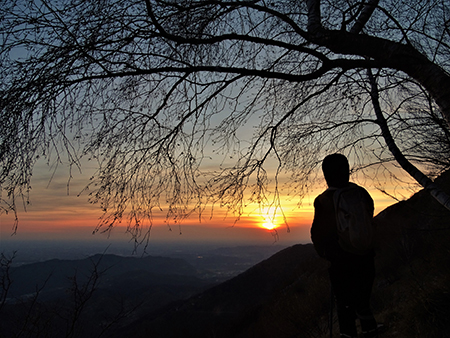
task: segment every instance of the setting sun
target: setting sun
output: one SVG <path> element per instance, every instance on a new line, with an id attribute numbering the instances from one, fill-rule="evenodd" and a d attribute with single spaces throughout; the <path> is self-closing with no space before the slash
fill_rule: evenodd
<path id="1" fill-rule="evenodd" d="M 262 229 L 273 230 L 277 228 L 277 227 L 284 223 L 283 218 L 278 207 L 268 207 L 261 210 L 260 211 L 260 223 L 259 227 L 264 228 Z"/>
<path id="2" fill-rule="evenodd" d="M 268 219 L 264 220 L 264 221 L 261 226 L 264 228 L 268 230 L 272 230 L 276 228 L 276 226 L 271 220 L 267 220 Z"/>

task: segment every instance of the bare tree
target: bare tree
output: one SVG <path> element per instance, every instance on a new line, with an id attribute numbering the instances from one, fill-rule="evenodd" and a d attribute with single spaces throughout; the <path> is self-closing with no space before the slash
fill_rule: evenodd
<path id="1" fill-rule="evenodd" d="M 12 264 L 16 254 L 14 251 L 10 256 L 8 256 L 2 252 L 0 255 L 0 313 L 7 300 L 9 291 L 12 283 L 10 272 Z"/>
<path id="2" fill-rule="evenodd" d="M 104 215 L 98 229 L 108 229 L 124 218 L 129 221 L 130 231 L 137 239 L 144 220 L 151 220 L 154 209 L 166 208 L 168 219 L 177 222 L 194 213 L 203 214 L 206 207 L 224 206 L 238 218 L 247 202 L 279 206 L 282 187 L 286 184 L 285 192 L 301 198 L 312 184 L 317 165 L 326 152 L 341 151 L 352 157 L 357 169 L 396 161 L 384 140 L 381 130 L 388 130 L 403 157 L 433 177 L 450 167 L 450 124 L 450 5 L 443 0 L 421 1 L 357 0 L 241 1 L 182 0 L 22 1 L 1 2 L 1 94 L 0 155 L 4 210 L 15 210 L 18 196 L 27 198 L 33 166 L 38 158 L 59 162 L 66 156 L 72 167 L 81 167 L 83 160 L 97 161 L 99 170 L 87 188 L 91 201 L 100 203 Z M 367 68 L 377 72 L 376 91 L 367 74 Z M 376 101 L 385 119 L 381 120 L 373 108 Z M 290 173 L 289 182 L 280 182 L 280 173 Z"/>

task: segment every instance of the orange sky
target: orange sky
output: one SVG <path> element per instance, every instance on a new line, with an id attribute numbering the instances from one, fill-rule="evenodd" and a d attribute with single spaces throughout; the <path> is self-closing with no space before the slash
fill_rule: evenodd
<path id="1" fill-rule="evenodd" d="M 91 235 L 102 213 L 97 205 L 88 204 L 86 195 L 77 196 L 86 182 L 83 175 L 76 176 L 71 182 L 69 195 L 67 191 L 67 173 L 57 173 L 49 185 L 49 173 L 47 168 L 47 172 L 42 171 L 42 175 L 35 175 L 31 197 L 31 205 L 27 206 L 27 211 L 19 210 L 19 228 L 16 235 L 11 236 L 13 221 L 12 215 L 1 214 L 0 219 L 0 240 L 41 239 L 102 239 L 108 237 L 103 234 Z M 238 244 L 246 242 L 271 244 L 274 240 L 273 232 L 263 228 L 263 223 L 268 221 L 266 213 L 254 205 L 248 207 L 238 222 L 234 224 L 235 219 L 231 216 L 225 219 L 216 210 L 214 219 L 209 219 L 209 214 L 204 216 L 200 224 L 197 216 L 185 221 L 180 228 L 176 225 L 171 226 L 172 232 L 164 221 L 164 214 L 156 214 L 151 234 L 151 240 L 180 242 L 189 241 L 227 241 Z M 282 223 L 282 217 L 276 217 L 278 239 L 280 244 L 304 243 L 309 242 L 309 230 L 313 216 L 313 201 L 316 195 L 326 188 L 323 182 L 303 200 L 301 207 L 297 206 L 298 200 L 287 200 L 282 201 L 285 214 L 289 225 L 290 231 Z M 365 185 L 374 199 L 377 213 L 396 201 L 385 195 L 375 188 L 371 182 L 359 182 L 356 176 L 356 182 Z M 111 234 L 111 238 L 128 240 L 123 227 L 117 227 Z M 388 181 L 384 187 L 391 193 L 400 187 L 390 188 Z M 402 195 L 406 198 L 411 195 L 411 191 L 405 191 Z"/>

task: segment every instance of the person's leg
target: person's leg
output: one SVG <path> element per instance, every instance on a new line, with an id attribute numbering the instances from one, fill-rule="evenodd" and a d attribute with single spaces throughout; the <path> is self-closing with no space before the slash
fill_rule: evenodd
<path id="1" fill-rule="evenodd" d="M 378 337 L 378 332 L 377 323 L 370 309 L 366 312 L 367 311 L 360 310 L 356 313 L 360 321 L 363 334 L 363 338 L 374 338 Z"/>
<path id="2" fill-rule="evenodd" d="M 362 331 L 363 331 L 364 338 L 373 338 L 378 336 L 377 327 L 377 323 L 373 315 L 370 304 L 371 293 L 375 276 L 375 269 L 373 259 L 368 259 L 364 264 L 359 267 L 360 274 L 359 275 L 359 282 L 357 283 L 356 314 L 360 321 Z"/>
<path id="3" fill-rule="evenodd" d="M 333 291 L 336 301 L 339 326 L 341 337 L 357 337 L 355 306 L 352 295 L 353 292 L 352 277 L 346 272 L 331 265 L 329 272 L 330 279 Z"/>
<path id="4" fill-rule="evenodd" d="M 357 333 L 355 321 L 356 319 L 356 315 L 353 306 L 344 304 L 336 299 L 337 307 L 337 312 L 340 332 L 341 338 L 350 338 L 357 337 Z"/>

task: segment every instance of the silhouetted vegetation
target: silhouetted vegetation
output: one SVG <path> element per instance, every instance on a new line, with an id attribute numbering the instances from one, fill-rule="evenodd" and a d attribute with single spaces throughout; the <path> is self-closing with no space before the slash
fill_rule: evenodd
<path id="1" fill-rule="evenodd" d="M 301 200 L 315 182 L 317 165 L 327 153 L 338 151 L 352 158 L 354 170 L 364 170 L 379 182 L 396 180 L 389 172 L 394 140 L 397 146 L 393 156 L 417 179 L 418 168 L 433 178 L 450 167 L 450 81 L 449 72 L 450 38 L 448 20 L 450 9 L 447 1 L 317 0 L 287 1 L 179 1 L 139 0 L 81 1 L 75 0 L 41 1 L 16 0 L 3 2 L 0 10 L 2 41 L 0 45 L 1 78 L 0 99 L 0 183 L 4 192 L 0 206 L 4 212 L 16 212 L 19 200 L 29 201 L 33 168 L 39 159 L 54 166 L 66 164 L 73 170 L 91 161 L 98 169 L 84 190 L 92 203 L 98 203 L 104 215 L 96 230 L 108 230 L 122 220 L 128 222 L 131 236 L 145 240 L 155 211 L 162 209 L 171 223 L 177 223 L 194 214 L 205 215 L 219 206 L 238 218 L 249 203 L 280 208 L 283 194 Z M 428 190 L 432 181 L 418 179 Z M 417 166 L 403 165 L 404 159 Z"/>

